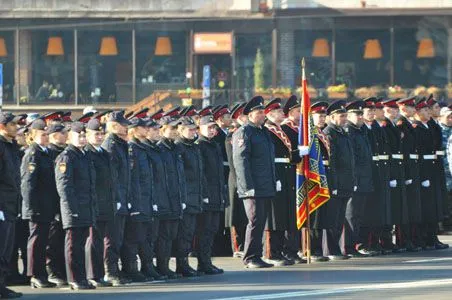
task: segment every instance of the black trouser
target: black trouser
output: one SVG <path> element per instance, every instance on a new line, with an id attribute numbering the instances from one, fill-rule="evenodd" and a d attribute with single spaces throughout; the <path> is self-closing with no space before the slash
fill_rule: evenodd
<path id="1" fill-rule="evenodd" d="M 8 273 L 10 261 L 12 253 L 14 247 L 15 231 L 15 227 L 16 221 L 6 220 L 4 221 L 0 221 L 0 289 L 5 287 L 5 279 Z"/>
<path id="2" fill-rule="evenodd" d="M 27 276 L 31 276 L 42 279 L 47 279 L 46 266 L 46 250 L 48 243 L 49 234 L 50 226 L 50 222 L 35 222 L 29 221 L 29 228 L 30 234 L 28 239 L 27 248 L 27 255 L 29 263 L 27 269 Z"/>
<path id="3" fill-rule="evenodd" d="M 319 229 L 313 228 L 315 229 L 311 229 L 310 233 L 311 243 L 311 251 L 312 255 L 317 256 L 323 256 L 322 243 L 323 245 L 323 229 Z"/>
<path id="4" fill-rule="evenodd" d="M 196 226 L 196 222 L 197 214 L 184 213 L 183 218 L 179 222 L 179 226 L 177 235 L 176 248 L 176 258 L 183 258 L 188 257 L 189 252 L 192 250 L 193 239 L 195 232 Z"/>
<path id="5" fill-rule="evenodd" d="M 285 235 L 285 231 L 283 230 L 265 230 L 264 235 L 264 257 L 270 259 L 277 259 L 282 257 L 283 246 Z"/>
<path id="6" fill-rule="evenodd" d="M 147 261 L 147 263 L 153 263 L 152 260 L 155 257 L 157 240 L 159 235 L 159 227 L 160 222 L 159 219 L 154 217 L 150 220 L 152 221 L 147 222 L 146 242 L 149 246 L 149 253 L 150 261 Z M 145 259 L 146 254 L 140 250 L 139 253 L 140 258 L 142 263 L 145 262 L 146 257 Z"/>
<path id="7" fill-rule="evenodd" d="M 112 226 L 107 227 L 105 235 L 104 244 L 105 250 L 105 272 L 110 275 L 118 276 L 119 272 L 118 267 L 118 260 L 119 262 L 121 248 L 123 244 L 125 223 L 126 219 L 126 215 L 115 215 L 114 220 Z"/>
<path id="8" fill-rule="evenodd" d="M 343 228 L 345 221 L 345 214 L 347 203 L 350 197 L 339 197 L 333 196 L 328 203 L 327 213 L 329 218 L 332 225 L 331 227 L 327 229 L 327 241 L 328 251 L 329 255 L 341 255 L 342 253 L 341 248 L 339 244 Z"/>
<path id="9" fill-rule="evenodd" d="M 64 249 L 65 255 L 66 271 L 68 282 L 72 282 L 79 283 L 87 279 L 86 266 L 86 262 L 85 258 L 89 252 L 89 248 L 87 246 L 87 240 L 89 236 L 90 232 L 90 227 L 75 227 L 66 229 L 65 241 L 65 245 Z"/>
<path id="10" fill-rule="evenodd" d="M 423 239 L 426 245 L 429 246 L 434 246 L 434 245 L 437 241 L 437 236 L 438 226 L 436 222 L 424 222 L 421 226 L 421 230 Z"/>
<path id="11" fill-rule="evenodd" d="M 244 249 L 244 243 L 245 237 L 246 227 L 245 225 L 243 226 L 233 226 L 230 228 L 231 242 L 232 253 L 243 251 Z"/>
<path id="12" fill-rule="evenodd" d="M 87 279 L 93 279 L 98 280 L 103 278 L 105 273 L 104 271 L 105 259 L 105 251 L 104 240 L 105 242 L 107 228 L 113 226 L 113 221 L 97 221 L 95 227 L 90 228 L 89 236 L 87 240 L 87 246 L 88 250 L 87 257 Z"/>
<path id="13" fill-rule="evenodd" d="M 283 252 L 285 255 L 289 255 L 290 257 L 297 256 L 299 251 L 301 247 L 301 231 L 294 228 L 295 229 L 290 229 L 285 231 L 283 246 Z"/>
<path id="14" fill-rule="evenodd" d="M 61 221 L 53 220 L 50 225 L 49 236 L 47 251 L 47 259 L 46 263 L 48 271 L 51 274 L 64 278 L 66 272 L 64 267 L 65 265 L 65 256 L 64 252 L 65 238 L 65 232 L 63 229 Z"/>
<path id="15" fill-rule="evenodd" d="M 205 211 L 202 213 L 197 215 L 197 226 L 198 242 L 199 240 L 197 252 L 198 266 L 209 266 L 211 263 L 212 250 L 216 233 L 218 232 L 220 221 L 220 212 L 209 211 Z"/>
<path id="16" fill-rule="evenodd" d="M 29 234 L 29 224 L 28 220 L 17 219 L 16 222 L 16 230 L 14 246 L 12 253 L 10 268 L 10 275 L 20 275 L 18 267 L 19 257 L 19 249 L 21 254 L 20 258 L 22 261 L 23 267 L 23 274 L 27 273 L 28 264 L 27 253 L 27 245 Z"/>
<path id="17" fill-rule="evenodd" d="M 345 247 L 347 251 L 354 250 L 357 245 L 361 245 L 366 243 L 367 239 L 360 235 L 360 231 L 363 220 L 365 210 L 366 200 L 368 197 L 368 193 L 355 192 L 352 197 L 347 203 L 345 217 L 346 218 L 344 235 Z"/>
<path id="18" fill-rule="evenodd" d="M 246 263 L 262 258 L 262 239 L 266 221 L 268 203 L 270 200 L 270 198 L 251 198 L 249 199 L 244 199 L 244 205 L 248 221 L 246 232 L 245 243 L 244 256 L 243 260 L 245 264 Z"/>
<path id="19" fill-rule="evenodd" d="M 162 260 L 171 256 L 172 246 L 173 241 L 177 238 L 177 234 L 179 225 L 179 218 L 174 220 L 160 220 L 158 241 L 156 254 L 158 259 Z"/>
<path id="20" fill-rule="evenodd" d="M 138 272 L 138 267 L 137 256 L 141 251 L 143 262 L 149 262 L 151 253 L 149 245 L 146 240 L 147 230 L 147 222 L 138 221 L 133 221 L 130 219 L 128 219 L 125 224 L 124 241 L 123 246 L 121 250 L 121 259 L 123 267 L 123 271 L 127 273 L 133 273 Z"/>

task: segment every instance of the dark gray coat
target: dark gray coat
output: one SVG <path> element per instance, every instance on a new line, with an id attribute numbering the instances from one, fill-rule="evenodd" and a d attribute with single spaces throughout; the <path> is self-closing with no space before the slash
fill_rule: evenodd
<path id="1" fill-rule="evenodd" d="M 6 220 L 15 220 L 18 215 L 21 198 L 21 194 L 20 163 L 20 151 L 16 141 L 8 142 L 4 137 L 0 135 L 0 210 L 4 213 Z"/>

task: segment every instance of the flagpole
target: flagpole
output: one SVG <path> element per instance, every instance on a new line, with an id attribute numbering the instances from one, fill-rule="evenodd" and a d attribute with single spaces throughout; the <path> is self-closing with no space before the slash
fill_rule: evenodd
<path id="1" fill-rule="evenodd" d="M 307 105 L 305 97 L 305 89 L 303 87 L 306 83 L 305 66 L 305 60 L 303 57 L 301 63 L 302 70 L 302 97 L 301 101 L 300 110 L 303 122 L 302 126 L 303 134 L 303 146 L 309 146 L 309 111 L 310 107 Z M 311 264 L 311 251 L 310 224 L 309 201 L 309 197 L 308 188 L 306 184 L 304 190 L 302 191 L 306 193 L 305 201 L 306 225 L 306 250 L 307 264 Z M 304 156 L 303 163 L 303 169 L 305 180 L 308 180 L 309 170 L 309 153 Z"/>

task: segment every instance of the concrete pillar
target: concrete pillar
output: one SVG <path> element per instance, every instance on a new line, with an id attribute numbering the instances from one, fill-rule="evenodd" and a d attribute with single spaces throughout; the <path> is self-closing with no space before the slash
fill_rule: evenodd
<path id="1" fill-rule="evenodd" d="M 278 66 L 280 78 L 279 82 L 279 86 L 284 87 L 295 87 L 295 69 L 296 65 L 295 58 L 295 32 L 292 30 L 280 30 L 278 36 L 279 34 L 278 57 Z"/>
<path id="2" fill-rule="evenodd" d="M 25 97 L 29 99 L 30 95 L 30 89 L 32 73 L 32 35 L 30 31 L 26 30 L 20 30 L 19 33 L 19 44 L 18 42 L 19 49 L 18 54 L 19 52 L 18 69 L 18 74 L 16 74 L 16 82 L 19 86 L 19 99 Z"/>

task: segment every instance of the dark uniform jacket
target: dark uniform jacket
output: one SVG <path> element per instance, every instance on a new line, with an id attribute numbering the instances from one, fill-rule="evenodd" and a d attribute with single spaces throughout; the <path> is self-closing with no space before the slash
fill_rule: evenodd
<path id="1" fill-rule="evenodd" d="M 197 142 L 199 145 L 202 159 L 203 173 L 203 180 L 205 187 L 203 198 L 208 198 L 209 203 L 203 203 L 203 210 L 208 211 L 223 211 L 228 204 L 227 193 L 227 189 L 225 184 L 222 154 L 219 144 L 213 139 L 210 140 L 201 135 Z"/>
<path id="2" fill-rule="evenodd" d="M 95 224 L 95 218 L 97 214 L 96 185 L 95 172 L 94 165 L 87 152 L 82 153 L 82 151 L 70 144 L 56 159 L 55 175 L 58 193 L 60 197 L 61 215 L 64 229 L 76 227 L 89 227 Z"/>
<path id="3" fill-rule="evenodd" d="M 274 197 L 276 193 L 276 183 L 274 159 L 275 159 L 274 146 L 269 131 L 264 126 L 260 127 L 251 122 L 241 127 L 233 134 L 233 156 L 234 166 L 236 170 L 238 191 L 239 197 L 243 198 L 247 198 L 247 192 L 253 189 L 255 190 L 254 198 L 267 197 Z"/>
<path id="4" fill-rule="evenodd" d="M 190 140 L 183 138 L 178 139 L 175 143 L 180 146 L 184 168 L 186 183 L 186 192 L 187 196 L 186 201 L 186 208 L 183 213 L 196 214 L 202 212 L 203 201 L 203 195 L 206 196 L 206 191 L 204 191 L 205 186 L 203 183 L 204 176 L 203 175 L 203 170 L 202 159 L 199 145 L 195 141 L 197 140 Z"/>
<path id="5" fill-rule="evenodd" d="M 369 140 L 364 128 L 359 127 L 348 121 L 345 127 L 351 140 L 353 146 L 355 173 L 357 184 L 357 192 L 364 193 L 369 193 L 374 191 L 372 172 L 372 151 Z"/>
<path id="6" fill-rule="evenodd" d="M 106 138 L 102 145 L 103 148 L 108 151 L 110 155 L 113 179 L 114 195 L 115 202 L 120 203 L 121 207 L 116 213 L 120 215 L 128 215 L 128 200 L 130 188 L 130 165 L 127 142 L 122 139 L 118 136 L 114 134 L 109 134 Z"/>
<path id="7" fill-rule="evenodd" d="M 419 166 L 419 156 L 416 138 L 416 134 L 411 122 L 402 115 L 397 123 L 397 126 L 401 131 L 403 135 L 402 152 L 404 156 L 405 176 L 406 181 L 411 179 L 412 183 L 406 186 L 408 212 L 409 216 L 409 223 L 420 223 L 422 220 L 422 212 L 420 195 Z"/>
<path id="8" fill-rule="evenodd" d="M 33 143 L 26 151 L 21 163 L 21 188 L 23 200 L 22 209 L 22 218 L 25 220 L 31 220 L 34 222 L 51 222 L 59 212 L 59 198 L 56 187 L 55 178 L 55 172 L 54 161 L 49 150 L 45 151 L 37 144 Z"/>
<path id="9" fill-rule="evenodd" d="M 20 161 L 20 152 L 19 147 L 15 141 L 10 142 L 0 135 L 0 211 L 3 211 L 6 220 L 15 220 L 18 216 L 21 197 L 21 190 Z"/>
<path id="10" fill-rule="evenodd" d="M 227 135 L 219 126 L 217 130 L 218 132 L 214 139 L 219 145 L 221 150 L 222 163 L 224 168 L 224 177 L 226 182 L 227 180 L 229 175 L 230 167 L 228 161 L 226 150 L 226 139 Z"/>
<path id="11" fill-rule="evenodd" d="M 390 160 L 390 180 L 397 180 L 397 186 L 394 188 L 390 188 L 391 198 L 391 211 L 392 223 L 398 225 L 403 224 L 407 224 L 408 220 L 408 209 L 406 196 L 405 175 L 405 169 L 402 148 L 402 144 L 404 140 L 404 136 L 399 128 L 388 119 L 383 124 L 383 128 L 386 134 L 391 153 Z"/>
<path id="12" fill-rule="evenodd" d="M 275 154 L 275 171 L 276 181 L 281 181 L 281 190 L 276 192 L 276 196 L 271 199 L 271 208 L 268 212 L 267 227 L 270 230 L 285 230 L 288 228 L 290 221 L 296 220 L 296 195 L 294 183 L 295 183 L 295 166 L 291 162 L 291 152 L 292 150 L 291 141 L 281 127 L 267 120 L 265 126 L 269 131 L 274 144 Z"/>
<path id="13" fill-rule="evenodd" d="M 281 124 L 281 128 L 291 141 L 291 163 L 295 165 L 302 161 L 300 155 L 299 157 L 298 142 L 298 126 L 300 126 L 293 121 L 288 119 L 287 119 Z"/>
<path id="14" fill-rule="evenodd" d="M 329 123 L 324 132 L 328 139 L 330 144 L 329 175 L 329 187 L 331 191 L 337 190 L 337 197 L 351 197 L 354 188 L 357 184 L 355 172 L 355 167 L 353 145 L 351 139 L 345 131 L 344 129 L 331 123 Z"/>
<path id="15" fill-rule="evenodd" d="M 65 147 L 61 147 L 57 145 L 53 144 L 49 144 L 48 148 L 50 151 L 52 158 L 55 160 L 57 156 L 65 150 Z"/>
<path id="16" fill-rule="evenodd" d="M 152 204 L 151 200 L 153 187 L 153 178 L 152 165 L 148 153 L 147 147 L 138 140 L 133 137 L 129 142 L 129 156 L 131 167 L 131 187 L 129 201 L 131 205 L 129 210 L 130 212 L 130 220 L 140 222 L 146 222 L 151 220 Z"/>
<path id="17" fill-rule="evenodd" d="M 167 189 L 166 174 L 165 168 L 164 161 L 162 157 L 162 150 L 157 144 L 147 140 L 142 143 L 147 147 L 148 156 L 152 167 L 152 177 L 153 181 L 152 186 L 153 186 L 151 200 L 151 205 L 157 205 L 158 211 L 152 211 L 152 217 L 158 217 L 161 209 L 163 210 L 164 208 L 169 206 L 168 199 Z"/>
<path id="18" fill-rule="evenodd" d="M 168 202 L 164 203 L 160 203 L 159 210 L 160 219 L 170 220 L 173 219 L 181 219 L 183 214 L 182 207 L 182 203 L 185 203 L 186 199 L 185 175 L 181 151 L 180 147 L 170 140 L 162 137 L 162 140 L 158 143 L 162 152 L 162 158 L 164 163 L 166 178 L 165 183 Z"/>
<path id="19" fill-rule="evenodd" d="M 100 152 L 95 148 L 92 145 L 88 144 L 85 149 L 90 157 L 93 163 L 95 171 L 96 177 L 96 188 L 97 202 L 98 212 L 97 221 L 109 221 L 113 220 L 116 209 L 116 204 L 114 198 L 113 190 L 114 192 L 110 155 L 105 149 L 101 148 Z"/>
<path id="20" fill-rule="evenodd" d="M 427 180 L 431 181 L 429 187 L 420 186 L 422 209 L 422 221 L 426 223 L 435 223 L 439 221 L 440 213 L 439 208 L 441 207 L 440 200 L 437 195 L 438 191 L 437 186 L 435 183 L 436 179 L 435 173 L 437 170 L 437 163 L 435 158 L 436 152 L 434 140 L 434 132 L 429 125 L 425 125 L 419 121 L 415 121 L 413 125 L 415 129 L 418 150 L 420 157 L 419 174 L 421 183 Z"/>

